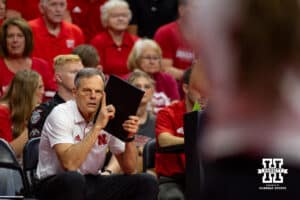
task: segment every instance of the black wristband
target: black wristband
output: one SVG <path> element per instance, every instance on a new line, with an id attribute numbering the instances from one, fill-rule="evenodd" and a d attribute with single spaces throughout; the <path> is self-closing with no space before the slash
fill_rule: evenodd
<path id="1" fill-rule="evenodd" d="M 134 141 L 135 137 L 136 136 L 131 136 L 133 137 L 129 137 L 123 140 L 125 141 L 123 142 L 127 142 L 125 143 L 130 142 Z"/>

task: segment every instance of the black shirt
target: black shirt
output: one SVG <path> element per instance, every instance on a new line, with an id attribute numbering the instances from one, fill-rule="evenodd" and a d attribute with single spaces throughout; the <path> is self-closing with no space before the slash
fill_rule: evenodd
<path id="1" fill-rule="evenodd" d="M 57 105 L 65 102 L 65 100 L 63 99 L 56 93 L 54 97 L 50 100 L 46 102 L 41 104 L 35 108 L 31 115 L 31 117 L 28 124 L 28 129 L 29 139 L 36 137 L 40 137 L 42 132 L 43 126 L 47 117 L 55 106 L 57 106 Z"/>
<path id="2" fill-rule="evenodd" d="M 138 36 L 143 37 L 153 38 L 154 34 L 159 27 L 163 25 L 173 21 L 177 19 L 178 0 L 126 0 L 130 6 L 130 10 L 132 11 L 132 19 L 131 24 L 134 24 L 138 26 Z"/>

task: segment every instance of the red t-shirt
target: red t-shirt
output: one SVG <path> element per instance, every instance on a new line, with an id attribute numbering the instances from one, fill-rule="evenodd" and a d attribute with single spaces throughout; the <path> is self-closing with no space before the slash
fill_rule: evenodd
<path id="1" fill-rule="evenodd" d="M 15 10 L 21 13 L 23 18 L 27 20 L 31 20 L 41 16 L 41 14 L 39 8 L 39 4 L 40 0 L 25 0 L 19 1 L 21 0 L 7 0 L 6 3 L 6 9 L 9 10 L 7 9 Z"/>
<path id="2" fill-rule="evenodd" d="M 11 114 L 10 109 L 3 105 L 0 105 L 0 138 L 2 138 L 6 140 L 7 142 L 11 142 L 13 140 L 12 133 L 12 129 Z"/>
<path id="3" fill-rule="evenodd" d="M 180 30 L 179 25 L 176 20 L 176 22 L 172 22 L 163 26 L 159 28 L 155 34 L 154 39 L 160 46 L 162 50 L 163 54 L 163 57 L 166 58 L 173 60 L 173 66 L 177 68 L 185 70 L 186 69 L 191 66 L 193 60 L 195 56 L 194 57 L 194 52 L 182 35 Z"/>
<path id="4" fill-rule="evenodd" d="M 39 58 L 33 57 L 32 58 L 32 64 L 31 69 L 37 71 L 41 76 L 43 80 L 45 89 L 45 97 L 50 98 L 48 97 L 53 97 L 55 92 L 57 89 L 56 83 L 54 77 L 54 71 L 52 67 L 50 67 L 48 63 L 44 60 Z M 0 96 L 2 96 L 3 92 L 7 90 L 7 88 L 9 85 L 15 74 L 11 71 L 8 68 L 5 63 L 3 59 L 0 59 L 0 72 L 1 76 L 0 83 Z"/>
<path id="5" fill-rule="evenodd" d="M 183 121 L 183 117 L 186 112 L 185 104 L 184 100 L 170 105 L 160 110 L 157 115 L 155 131 L 156 133 L 156 140 L 158 141 L 158 137 L 161 133 L 166 132 L 178 137 L 184 137 Z M 160 175 L 165 176 L 172 176 L 176 174 L 180 174 L 185 173 L 185 157 L 184 153 L 156 153 L 156 157 L 155 162 L 156 173 L 160 176 Z"/>
<path id="6" fill-rule="evenodd" d="M 84 43 L 84 36 L 80 28 L 73 24 L 63 21 L 61 24 L 61 30 L 58 36 L 51 35 L 48 31 L 44 22 L 43 18 L 38 18 L 28 22 L 33 30 L 34 40 L 34 49 L 32 55 L 37 57 L 42 58 L 49 62 L 52 67 L 53 65 L 53 58 L 58 55 L 63 54 L 68 54 L 78 45 Z"/>
<path id="7" fill-rule="evenodd" d="M 105 30 L 102 26 L 101 19 L 100 20 L 101 16 L 100 7 L 108 0 L 69 0 L 68 3 L 68 7 L 70 14 L 72 18 L 72 23 L 73 23 L 79 26 L 82 30 L 85 36 L 86 41 L 89 42 L 96 34 L 101 32 Z"/>
<path id="8" fill-rule="evenodd" d="M 155 81 L 156 92 L 163 92 L 169 97 L 171 101 L 180 99 L 180 97 L 177 84 L 175 79 L 170 75 L 166 73 L 160 72 L 153 75 L 153 78 Z"/>
<path id="9" fill-rule="evenodd" d="M 137 41 L 138 37 L 134 35 L 129 34 L 128 32 L 124 32 L 122 44 L 119 46 L 116 45 L 113 40 L 110 34 L 106 31 L 97 35 L 92 39 L 91 43 L 97 50 L 100 57 L 100 63 L 103 67 L 104 74 L 105 73 L 109 75 L 116 75 L 122 77 L 120 78 L 125 78 L 126 76 L 129 72 L 127 66 L 127 59 L 130 52 L 135 42 Z"/>

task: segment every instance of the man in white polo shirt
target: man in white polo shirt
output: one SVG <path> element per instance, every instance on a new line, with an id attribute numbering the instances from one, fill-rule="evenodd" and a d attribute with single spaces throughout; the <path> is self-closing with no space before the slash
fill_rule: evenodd
<path id="1" fill-rule="evenodd" d="M 37 170 L 37 174 L 41 181 L 36 195 L 41 199 L 73 199 L 71 200 L 88 199 L 156 199 L 158 190 L 155 178 L 150 175 L 142 174 L 134 174 L 136 167 L 136 148 L 133 140 L 138 128 L 138 122 L 139 118 L 136 116 L 130 116 L 123 124 L 124 129 L 129 133 L 127 142 L 123 142 L 103 130 L 109 120 L 115 116 L 115 109 L 113 105 L 106 105 L 106 98 L 104 90 L 104 85 L 105 81 L 103 73 L 94 68 L 84 68 L 78 72 L 75 78 L 75 88 L 74 93 L 75 99 L 59 105 L 51 112 L 46 121 L 42 133 L 40 145 L 39 161 Z M 125 175 L 116 175 L 106 176 L 100 175 L 100 169 L 103 167 L 108 147 L 116 157 Z M 101 102 L 100 112 L 94 124 L 93 121 L 95 114 Z"/>

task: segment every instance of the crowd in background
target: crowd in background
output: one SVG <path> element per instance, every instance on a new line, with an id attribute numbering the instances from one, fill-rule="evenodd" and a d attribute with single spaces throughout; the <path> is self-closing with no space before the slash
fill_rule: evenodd
<path id="1" fill-rule="evenodd" d="M 231 169 L 231 162 L 257 161 L 261 156 L 280 156 L 287 159 L 290 166 L 295 167 L 299 161 L 298 148 L 299 109 L 298 102 L 299 22 L 299 4 L 297 0 L 274 0 L 270 2 L 255 0 L 238 1 L 196 0 L 28 0 L 0 0 L 0 138 L 4 138 L 15 152 L 17 158 L 21 159 L 23 147 L 30 138 L 41 137 L 40 149 L 42 153 L 38 166 L 37 174 L 42 184 L 38 193 L 42 199 L 55 198 L 58 193 L 62 199 L 74 199 L 102 197 L 120 199 L 185 199 L 185 153 L 156 153 L 155 167 L 150 174 L 142 173 L 143 146 L 152 139 L 156 139 L 156 147 L 161 148 L 184 144 L 183 115 L 194 110 L 206 110 L 209 119 L 201 140 L 199 151 L 208 162 L 208 179 L 204 197 L 208 199 L 219 199 L 228 197 L 230 190 L 222 190 L 219 196 L 215 195 L 215 184 L 224 189 L 231 180 L 231 170 L 220 168 L 220 164 Z M 117 76 L 145 92 L 136 114 L 123 121 L 123 127 L 128 133 L 126 140 L 121 141 L 102 130 L 117 113 L 113 105 L 106 105 L 105 84 L 111 75 Z M 62 180 L 67 192 L 53 187 Z M 122 184 L 127 192 L 121 191 L 114 183 Z M 96 118 L 96 110 L 99 106 L 100 114 Z M 247 178 L 247 172 L 238 175 Z M 132 183 L 134 188 L 127 187 L 127 183 Z M 79 189 L 71 191 L 69 185 Z M 297 168 L 292 174 L 299 175 Z M 86 191 L 79 188 L 89 187 Z M 130 174 L 129 178 L 121 174 Z M 99 186 L 100 190 L 92 189 Z M 83 133 L 77 134 L 78 129 Z"/>

